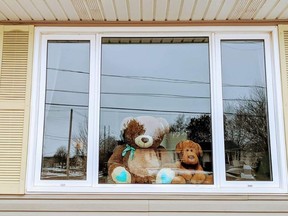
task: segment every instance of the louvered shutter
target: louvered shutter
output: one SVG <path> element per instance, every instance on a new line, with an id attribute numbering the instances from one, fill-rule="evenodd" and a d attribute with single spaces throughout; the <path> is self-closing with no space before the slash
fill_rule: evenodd
<path id="1" fill-rule="evenodd" d="M 26 163 L 28 136 L 30 98 L 31 80 L 33 37 L 33 26 L 0 26 L 0 194 L 23 194 L 25 187 Z"/>
<path id="2" fill-rule="evenodd" d="M 286 144 L 288 144 L 288 25 L 280 25 L 279 28 L 279 36 L 280 56 L 281 67 L 282 81 L 282 85 L 283 99 L 283 103 L 285 127 L 286 140 Z"/>

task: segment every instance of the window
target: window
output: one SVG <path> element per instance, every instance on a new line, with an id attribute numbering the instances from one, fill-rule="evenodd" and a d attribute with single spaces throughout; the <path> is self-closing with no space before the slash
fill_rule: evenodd
<path id="1" fill-rule="evenodd" d="M 275 28 L 259 29 L 258 33 L 253 29 L 246 28 L 246 34 L 222 32 L 220 28 L 216 30 L 187 28 L 180 34 L 176 27 L 157 35 L 153 28 L 148 28 L 148 32 L 136 32 L 129 28 L 122 32 L 92 28 L 76 29 L 82 34 L 74 34 L 75 28 L 61 29 L 38 28 L 36 44 L 34 84 L 34 104 L 35 114 L 31 118 L 30 148 L 28 184 L 28 191 L 99 192 L 234 192 L 284 192 L 285 164 L 284 145 L 279 73 L 275 42 Z"/>
<path id="2" fill-rule="evenodd" d="M 112 154 L 117 157 L 116 153 L 112 152 L 118 144 L 119 140 L 124 141 L 120 139 L 121 123 L 127 116 L 136 119 L 142 117 L 143 121 L 139 119 L 139 124 L 143 123 L 147 131 L 151 126 L 144 124 L 146 116 L 165 119 L 169 125 L 169 131 L 163 139 L 161 146 L 166 149 L 173 164 L 181 161 L 175 152 L 176 146 L 181 140 L 193 140 L 201 145 L 204 154 L 203 169 L 208 174 L 212 174 L 212 162 L 211 123 L 210 118 L 211 114 L 209 64 L 209 45 L 208 38 L 102 38 L 102 45 L 101 93 L 100 116 L 100 140 L 99 171 L 101 175 L 99 182 L 108 183 L 115 182 L 107 176 L 107 171 L 119 163 L 116 158 L 107 163 Z M 139 177 L 134 183 L 155 183 L 156 179 L 153 173 L 158 172 L 164 167 L 163 160 L 155 158 L 149 149 L 136 149 L 135 154 L 140 151 L 147 156 L 138 161 L 136 157 L 128 163 L 122 161 L 126 166 L 133 162 L 138 164 L 130 166 L 139 168 L 130 174 Z M 195 124 L 202 120 L 206 121 L 203 126 L 198 132 Z M 148 132 L 143 135 L 154 136 Z M 194 165 L 187 161 L 187 166 Z M 125 133 L 129 133 L 130 126 Z M 192 182 L 187 179 L 187 184 Z M 129 124 L 129 120 L 123 123 Z M 159 148 L 155 151 L 159 154 Z M 167 167 L 172 165 L 167 163 Z M 146 179 L 147 175 L 150 179 Z"/>
<path id="3" fill-rule="evenodd" d="M 225 160 L 226 168 L 226 179 L 232 181 L 243 180 L 272 181 L 272 172 L 270 152 L 269 122 L 268 111 L 265 61 L 264 44 L 264 40 L 221 40 L 222 66 L 222 81 L 223 95 L 224 117 Z"/>
<path id="4" fill-rule="evenodd" d="M 49 41 L 47 43 L 46 89 L 45 99 L 44 128 L 42 155 L 41 180 L 48 180 L 86 179 L 87 155 L 87 146 L 82 144 L 87 142 L 87 129 L 89 90 L 89 41 Z"/>

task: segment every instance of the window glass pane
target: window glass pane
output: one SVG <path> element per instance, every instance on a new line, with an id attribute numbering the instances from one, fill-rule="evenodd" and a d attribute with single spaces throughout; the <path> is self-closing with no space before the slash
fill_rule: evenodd
<path id="1" fill-rule="evenodd" d="M 102 42 L 101 106 L 100 115 L 99 168 L 99 183 L 170 183 L 193 184 L 212 184 L 213 180 L 211 128 L 210 88 L 209 65 L 209 51 L 208 38 L 104 38 Z"/>
<path id="2" fill-rule="evenodd" d="M 243 40 L 243 41 L 221 41 L 222 61 L 223 95 L 224 111 L 225 143 L 226 179 L 230 181 L 267 181 L 272 180 L 270 153 L 269 134 L 267 106 L 267 93 L 265 69 L 264 40 L 252 41 Z"/>
<path id="3" fill-rule="evenodd" d="M 46 77 L 45 121 L 44 124 L 43 150 L 41 177 L 44 180 L 81 180 L 86 179 L 87 151 L 87 140 L 88 130 L 87 126 L 88 110 L 89 69 L 89 41 L 48 41 L 48 47 Z"/>

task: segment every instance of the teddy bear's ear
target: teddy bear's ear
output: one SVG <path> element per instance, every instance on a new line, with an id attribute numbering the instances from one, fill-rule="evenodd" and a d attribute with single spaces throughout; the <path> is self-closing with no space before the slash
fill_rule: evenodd
<path id="1" fill-rule="evenodd" d="M 124 137 L 124 131 L 126 128 L 129 122 L 133 119 L 135 118 L 131 117 L 126 117 L 126 118 L 122 120 L 120 127 L 120 136 L 121 140 L 125 140 L 124 139 L 123 135 Z"/>
<path id="2" fill-rule="evenodd" d="M 203 157 L 201 156 L 203 156 L 203 151 L 200 145 L 201 144 L 196 143 L 198 147 L 199 156 Z"/>
<path id="3" fill-rule="evenodd" d="M 165 133 L 168 134 L 169 132 L 169 124 L 166 119 L 162 118 L 157 118 L 158 120 L 163 126 Z"/>
<path id="4" fill-rule="evenodd" d="M 135 118 L 132 117 L 125 117 L 127 118 L 123 119 L 120 126 L 122 132 L 125 128 L 126 128 L 129 122 L 133 119 Z"/>
<path id="5" fill-rule="evenodd" d="M 183 147 L 184 147 L 183 141 L 179 142 L 176 146 L 176 150 L 175 148 L 176 153 L 181 153 L 183 151 Z"/>

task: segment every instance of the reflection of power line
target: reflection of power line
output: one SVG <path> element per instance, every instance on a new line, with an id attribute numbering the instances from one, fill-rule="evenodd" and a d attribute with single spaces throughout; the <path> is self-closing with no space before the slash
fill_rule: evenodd
<path id="1" fill-rule="evenodd" d="M 223 100 L 228 101 L 236 101 L 247 102 L 251 102 L 260 103 L 258 102 L 262 103 L 264 101 L 255 100 L 251 99 L 247 99 L 243 98 L 245 99 L 237 98 L 233 98 L 235 99 L 229 98 L 231 99 L 227 98 L 225 99 L 224 97 Z"/>
<path id="2" fill-rule="evenodd" d="M 142 80 L 162 82 L 182 83 L 195 84 L 209 84 L 210 86 L 210 82 L 191 80 L 172 79 L 166 78 L 157 77 L 147 76 L 128 76 L 124 75 L 106 74 L 102 74 L 102 76 L 119 78 L 134 79 L 138 80 Z M 89 72 L 76 70 L 72 70 L 56 68 L 48 68 L 46 69 L 57 71 L 73 73 L 78 73 L 85 74 L 89 75 Z M 223 87 L 241 87 L 246 88 L 244 87 L 251 88 L 266 88 L 265 86 L 255 85 L 237 85 L 227 84 L 223 83 Z M 71 91 L 65 90 L 60 90 L 46 89 L 49 91 L 69 92 L 72 93 L 79 93 L 88 94 L 88 92 Z"/>
<path id="3" fill-rule="evenodd" d="M 246 116 L 253 117 L 262 118 L 266 118 L 266 115 L 260 115 L 246 114 L 247 113 L 243 114 L 228 112 L 224 112 L 224 115 L 231 115 L 235 116 L 233 115 L 240 116 Z"/>
<path id="4" fill-rule="evenodd" d="M 67 137 L 63 136 L 59 136 L 46 134 L 43 136 L 48 137 L 56 138 L 60 138 L 69 139 Z"/>
<path id="5" fill-rule="evenodd" d="M 50 89 L 45 89 L 48 91 L 59 92 L 68 93 L 83 94 L 90 94 L 88 92 L 76 91 L 68 90 L 64 90 Z"/>
<path id="6" fill-rule="evenodd" d="M 70 110 L 70 108 L 68 107 L 59 107 L 55 108 L 51 108 L 47 109 L 47 112 L 66 112 Z M 75 112 L 84 117 L 88 117 L 86 115 L 79 113 L 81 112 L 76 111 Z M 46 106 L 51 106 L 49 104 Z"/>
<path id="7" fill-rule="evenodd" d="M 65 107 L 62 109 L 48 109 L 47 112 L 67 112 L 68 109 L 70 109 Z M 49 105 L 48 104 L 48 106 L 49 106 Z"/>
<path id="8" fill-rule="evenodd" d="M 60 138 L 46 137 L 45 137 L 45 139 L 53 140 L 60 141 L 66 141 L 69 139 L 67 138 L 68 139 Z"/>
<path id="9" fill-rule="evenodd" d="M 196 112 L 186 111 L 170 110 L 165 110 L 143 109 L 134 108 L 112 107 L 101 107 L 101 109 L 115 110 L 122 111 L 133 111 L 148 112 L 152 112 L 169 113 L 178 113 L 195 114 L 209 114 L 211 113 L 205 112 Z"/>
<path id="10" fill-rule="evenodd" d="M 75 113 L 83 117 L 87 118 L 87 115 L 81 113 L 75 110 L 74 111 Z"/>
<path id="11" fill-rule="evenodd" d="M 88 105 L 74 104 L 68 104 L 54 103 L 45 103 L 45 105 L 58 106 L 73 107 L 77 107 L 88 108 Z"/>
<path id="12" fill-rule="evenodd" d="M 64 119 L 66 122 L 67 118 L 68 117 L 58 117 L 52 116 L 54 122 L 55 121 L 59 121 L 63 122 Z"/>
<path id="13" fill-rule="evenodd" d="M 146 93 L 124 93 L 108 92 L 103 92 L 100 94 L 113 95 L 117 95 L 134 96 L 143 96 L 156 97 L 173 98 L 189 98 L 206 99 L 210 99 L 210 97 L 208 96 L 188 96 L 180 95 L 166 94 L 162 94 Z"/>
<path id="14" fill-rule="evenodd" d="M 60 136 L 58 136 L 46 134 L 44 135 L 45 139 L 53 140 L 62 141 L 67 141 L 68 139 L 68 137 Z"/>
<path id="15" fill-rule="evenodd" d="M 223 83 L 223 87 L 228 87 L 239 88 L 237 87 L 242 88 L 266 88 L 266 86 L 254 85 L 239 85 L 227 84 Z"/>
<path id="16" fill-rule="evenodd" d="M 120 78 L 133 79 L 140 80 L 155 81 L 160 82 L 158 81 L 164 82 L 181 83 L 198 84 L 210 84 L 210 82 L 198 81 L 187 80 L 175 79 L 164 78 L 148 76 L 127 76 L 123 75 L 107 74 L 102 74 L 102 76 L 111 77 Z"/>
<path id="17" fill-rule="evenodd" d="M 47 70 L 58 71 L 72 73 L 76 73 L 85 74 L 89 75 L 89 72 L 77 70 L 62 69 L 58 68 L 47 68 Z"/>

